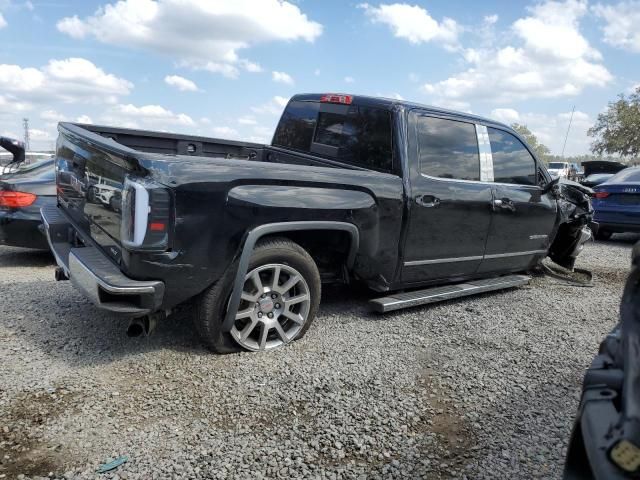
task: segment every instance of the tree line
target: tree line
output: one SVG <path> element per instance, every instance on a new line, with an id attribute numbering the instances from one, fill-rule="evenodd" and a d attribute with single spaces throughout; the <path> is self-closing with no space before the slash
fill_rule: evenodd
<path id="1" fill-rule="evenodd" d="M 552 155 L 549 148 L 540 142 L 527 126 L 515 123 L 511 125 L 527 142 L 539 158 L 546 162 L 561 161 L 579 164 L 585 161 L 596 160 L 610 160 L 632 165 L 640 165 L 640 85 L 629 95 L 620 94 L 615 101 L 609 102 L 605 111 L 599 114 L 595 123 L 587 132 L 589 136 L 593 138 L 590 148 L 592 154 L 564 157 L 557 155 Z"/>

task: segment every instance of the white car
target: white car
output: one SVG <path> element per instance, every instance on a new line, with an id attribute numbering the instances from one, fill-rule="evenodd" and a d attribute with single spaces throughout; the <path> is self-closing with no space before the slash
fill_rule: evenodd
<path id="1" fill-rule="evenodd" d="M 550 162 L 547 169 L 550 175 L 554 178 L 568 178 L 570 175 L 570 164 L 567 162 Z"/>

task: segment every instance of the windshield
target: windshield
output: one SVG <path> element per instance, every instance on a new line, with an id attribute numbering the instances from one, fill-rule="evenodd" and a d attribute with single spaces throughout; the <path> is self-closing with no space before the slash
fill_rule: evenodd
<path id="1" fill-rule="evenodd" d="M 633 168 L 626 168 L 622 170 L 610 178 L 606 183 L 612 183 L 635 182 L 640 182 L 640 167 L 635 167 Z"/>
<path id="2" fill-rule="evenodd" d="M 588 176 L 585 180 L 590 181 L 600 181 L 606 179 L 607 179 L 613 176 L 613 174 L 609 174 L 603 173 L 605 174 L 592 174 Z"/>
<path id="3" fill-rule="evenodd" d="M 561 169 L 565 168 L 565 165 L 567 164 L 560 162 L 550 162 L 549 164 L 549 168 L 552 169 Z"/>

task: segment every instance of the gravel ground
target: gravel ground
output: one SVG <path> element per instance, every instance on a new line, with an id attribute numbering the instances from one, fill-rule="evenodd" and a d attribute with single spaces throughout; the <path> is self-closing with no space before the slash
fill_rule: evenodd
<path id="1" fill-rule="evenodd" d="M 367 312 L 366 293 L 327 288 L 318 318 L 304 339 L 276 352 L 213 356 L 201 346 L 186 314 L 161 324 L 150 338 L 129 339 L 125 335 L 126 322 L 95 309 L 66 282 L 55 283 L 50 255 L 0 246 L 0 478 L 110 478 L 115 479 L 214 478 L 464 478 L 468 479 L 559 478 L 584 371 L 598 347 L 599 341 L 614 325 L 632 245 L 639 237 L 627 235 L 587 246 L 577 265 L 594 271 L 595 288 L 573 288 L 546 277 L 536 277 L 528 287 L 379 316 Z M 129 461 L 109 474 L 94 473 L 100 464 L 125 454 Z"/>

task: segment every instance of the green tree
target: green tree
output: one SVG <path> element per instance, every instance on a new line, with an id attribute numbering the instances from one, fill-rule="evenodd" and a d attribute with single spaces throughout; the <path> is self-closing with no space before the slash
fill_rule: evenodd
<path id="1" fill-rule="evenodd" d="M 514 122 L 511 126 L 518 134 L 524 138 L 527 143 L 534 151 L 539 159 L 543 161 L 548 162 L 548 157 L 551 153 L 549 148 L 545 145 L 539 142 L 538 138 L 530 131 L 526 125 L 522 125 Z"/>
<path id="2" fill-rule="evenodd" d="M 599 115 L 593 127 L 589 129 L 588 135 L 595 138 L 591 146 L 592 152 L 600 155 L 605 154 L 615 154 L 624 157 L 636 157 L 640 155 L 640 86 L 626 98 L 624 94 L 619 95 L 617 100 L 608 104 L 607 110 Z"/>

